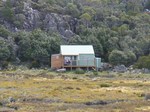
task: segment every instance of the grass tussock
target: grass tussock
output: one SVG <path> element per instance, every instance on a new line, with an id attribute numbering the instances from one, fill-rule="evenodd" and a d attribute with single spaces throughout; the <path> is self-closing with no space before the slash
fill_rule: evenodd
<path id="1" fill-rule="evenodd" d="M 128 76 L 125 74 L 118 76 L 117 74 L 113 74 L 114 77 L 108 77 L 103 73 L 101 78 L 101 72 L 95 77 L 90 77 L 85 74 L 78 75 L 73 72 L 59 73 L 52 72 L 47 70 L 17 70 L 15 71 L 4 71 L 0 72 L 0 108 L 15 109 L 20 112 L 35 111 L 41 111 L 46 112 L 53 111 L 76 112 L 80 112 L 84 111 L 89 112 L 94 111 L 92 112 L 106 111 L 104 112 L 115 111 L 113 112 L 119 111 L 123 112 L 128 111 L 138 112 L 144 108 L 149 109 L 148 106 L 150 103 L 148 100 L 150 99 L 148 92 L 150 91 L 150 79 L 146 76 L 141 80 L 134 78 L 124 78 Z M 92 106 L 84 105 L 88 102 L 94 102 L 99 101 L 107 102 L 109 103 L 103 106 L 97 103 Z M 9 101 L 9 96 L 16 100 L 13 103 Z M 128 107 L 125 111 L 124 107 Z M 145 77 L 148 79 L 145 81 Z M 140 104 L 141 108 L 138 108 Z"/>

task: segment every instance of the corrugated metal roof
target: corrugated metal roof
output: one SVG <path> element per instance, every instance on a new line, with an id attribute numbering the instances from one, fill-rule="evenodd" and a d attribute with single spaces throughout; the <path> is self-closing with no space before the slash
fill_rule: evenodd
<path id="1" fill-rule="evenodd" d="M 60 50 L 62 51 L 60 51 L 62 55 L 73 55 L 86 54 L 94 54 L 94 50 L 92 45 L 61 45 L 60 48 L 61 46 Z"/>

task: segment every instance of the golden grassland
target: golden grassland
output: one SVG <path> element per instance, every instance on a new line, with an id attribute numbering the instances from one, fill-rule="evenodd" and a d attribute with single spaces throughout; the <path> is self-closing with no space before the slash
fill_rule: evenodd
<path id="1" fill-rule="evenodd" d="M 47 70 L 17 70 L 15 71 L 4 71 L 0 72 L 0 112 L 2 112 L 5 110 L 12 112 L 150 112 L 150 101 L 144 99 L 145 95 L 150 92 L 150 74 L 131 74 L 103 73 L 99 72 L 99 75 L 95 76 L 91 73 L 80 74 L 74 74 L 73 72 L 61 73 L 52 72 Z M 9 97 L 15 98 L 15 102 L 9 102 Z"/>

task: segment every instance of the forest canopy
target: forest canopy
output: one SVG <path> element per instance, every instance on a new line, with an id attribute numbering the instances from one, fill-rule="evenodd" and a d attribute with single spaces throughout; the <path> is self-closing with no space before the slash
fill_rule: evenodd
<path id="1" fill-rule="evenodd" d="M 50 58 L 51 54 L 55 53 L 59 53 L 59 46 L 62 44 L 89 44 L 93 45 L 95 50 L 96 56 L 101 57 L 104 62 L 110 62 L 115 65 L 120 64 L 130 65 L 136 62 L 139 57 L 144 56 L 148 56 L 150 53 L 150 0 L 84 0 L 5 0 L 1 0 L 0 3 L 0 62 L 15 62 L 17 58 L 21 62 L 25 62 L 32 61 L 37 62 L 41 64 L 45 63 Z"/>

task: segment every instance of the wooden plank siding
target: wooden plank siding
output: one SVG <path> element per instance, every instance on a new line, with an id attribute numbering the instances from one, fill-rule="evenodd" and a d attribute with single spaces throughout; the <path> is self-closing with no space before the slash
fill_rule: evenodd
<path id="1" fill-rule="evenodd" d="M 63 67 L 63 61 L 64 63 L 63 56 L 60 54 L 55 54 L 51 56 L 51 68 L 54 69 L 58 69 Z"/>

